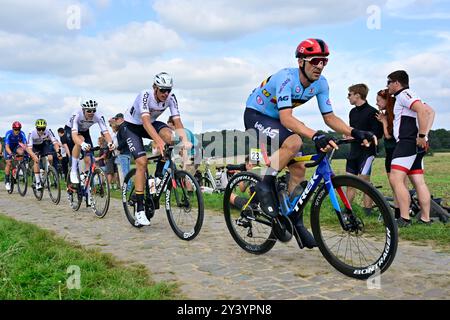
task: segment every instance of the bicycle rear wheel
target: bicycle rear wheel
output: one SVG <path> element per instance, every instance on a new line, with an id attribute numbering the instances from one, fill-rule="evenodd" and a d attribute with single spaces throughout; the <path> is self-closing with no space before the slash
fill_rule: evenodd
<path id="1" fill-rule="evenodd" d="M 47 187 L 51 201 L 56 205 L 58 205 L 60 201 L 61 195 L 61 190 L 59 176 L 55 168 L 54 167 L 49 165 L 48 170 L 47 177 L 46 181 Z"/>
<path id="2" fill-rule="evenodd" d="M 175 233 L 179 238 L 187 241 L 192 240 L 199 234 L 203 223 L 204 215 L 204 204 L 200 186 L 195 178 L 187 172 L 182 170 L 177 170 L 174 174 L 174 178 L 169 180 L 165 196 L 166 198 L 166 211 L 170 226 Z"/>
<path id="3" fill-rule="evenodd" d="M 26 195 L 28 183 L 28 178 L 27 169 L 24 163 L 21 163 L 17 171 L 16 178 L 18 191 L 21 196 L 23 197 Z"/>
<path id="4" fill-rule="evenodd" d="M 268 252 L 275 244 L 277 240 L 272 230 L 272 224 L 270 218 L 263 213 L 259 205 L 259 201 L 255 192 L 255 186 L 261 179 L 259 176 L 251 172 L 243 172 L 235 175 L 231 178 L 225 190 L 223 204 L 224 212 L 224 216 L 229 232 L 237 244 L 246 251 L 255 254 L 262 254 Z M 234 200 L 234 204 L 232 204 L 232 196 Z M 244 191 L 240 188 L 243 187 Z"/>
<path id="5" fill-rule="evenodd" d="M 339 271 L 348 276 L 359 279 L 366 279 L 377 273 L 382 273 L 388 269 L 395 256 L 398 243 L 398 235 L 397 226 L 387 203 L 381 193 L 370 184 L 356 177 L 350 176 L 337 176 L 332 178 L 332 187 L 336 195 L 342 214 L 336 212 L 330 201 L 324 201 L 330 194 L 324 185 L 318 190 L 312 202 L 311 213 L 311 227 L 319 248 L 326 260 Z M 356 192 L 352 202 L 347 197 L 347 187 L 355 188 Z M 368 202 L 371 206 L 371 215 L 364 209 Z M 364 205 L 364 196 L 368 197 Z"/>
<path id="6" fill-rule="evenodd" d="M 132 226 L 136 228 L 140 228 L 144 226 L 140 224 L 136 221 L 135 213 L 137 203 L 137 199 L 135 191 L 135 183 L 136 169 L 131 169 L 126 176 L 123 183 L 122 190 L 122 201 L 124 209 L 125 214 L 127 219 Z"/>
<path id="7" fill-rule="evenodd" d="M 99 218 L 103 218 L 106 214 L 108 212 L 110 200 L 110 189 L 108 181 L 106 176 L 103 170 L 97 167 L 91 177 L 90 183 L 91 195 L 91 207 L 95 215 Z"/>
<path id="8" fill-rule="evenodd" d="M 78 211 L 80 208 L 82 201 L 83 196 L 82 195 L 81 188 L 80 184 L 72 184 L 70 181 L 70 172 L 69 172 L 66 177 L 67 195 L 69 203 L 69 205 L 73 211 Z M 80 179 L 79 176 L 78 179 Z"/>

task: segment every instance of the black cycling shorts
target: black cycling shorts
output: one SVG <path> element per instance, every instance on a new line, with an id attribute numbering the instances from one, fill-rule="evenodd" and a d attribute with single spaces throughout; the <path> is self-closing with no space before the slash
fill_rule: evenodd
<path id="1" fill-rule="evenodd" d="M 45 141 L 41 144 L 35 145 L 34 144 L 32 150 L 35 154 L 39 154 L 41 156 L 46 156 L 54 152 L 53 144 L 49 141 Z"/>
<path id="2" fill-rule="evenodd" d="M 374 155 L 362 154 L 356 158 L 352 159 L 347 159 L 346 164 L 346 172 L 349 173 L 356 175 L 365 175 L 370 176 L 371 174 L 372 165 L 374 160 Z"/>
<path id="3" fill-rule="evenodd" d="M 128 148 L 134 159 L 146 156 L 146 153 L 143 142 L 143 138 L 151 139 L 143 125 L 136 125 L 128 122 L 124 122 L 122 126 L 120 127 L 118 137 L 122 141 L 118 141 L 120 146 L 123 139 L 128 147 Z M 164 128 L 169 128 L 167 124 L 159 121 L 153 121 L 152 124 L 157 132 L 158 133 Z"/>
<path id="4" fill-rule="evenodd" d="M 404 172 L 409 175 L 420 174 L 424 174 L 423 158 L 426 152 L 425 149 L 421 148 L 416 145 L 416 141 L 412 140 L 400 140 L 396 145 L 393 153 L 391 165 L 391 170 L 399 170 Z"/>
<path id="5" fill-rule="evenodd" d="M 256 135 L 256 138 L 259 140 L 258 145 L 267 140 L 267 144 L 272 146 L 272 154 L 275 150 L 273 148 L 277 149 L 281 147 L 285 140 L 295 133 L 284 127 L 281 123 L 280 119 L 276 119 L 263 114 L 255 110 L 250 108 L 246 108 L 244 115 L 244 122 L 246 131 L 251 133 L 249 135 Z"/>
<path id="6" fill-rule="evenodd" d="M 72 138 L 72 130 L 70 127 L 66 126 L 65 127 L 65 133 L 67 140 L 67 144 L 69 148 L 71 155 L 75 144 Z M 90 144 L 93 148 L 93 145 L 92 140 L 90 135 L 89 130 L 87 131 L 78 131 L 78 135 L 80 135 L 84 138 L 84 142 Z M 84 153 L 82 150 L 82 154 L 84 155 Z"/>

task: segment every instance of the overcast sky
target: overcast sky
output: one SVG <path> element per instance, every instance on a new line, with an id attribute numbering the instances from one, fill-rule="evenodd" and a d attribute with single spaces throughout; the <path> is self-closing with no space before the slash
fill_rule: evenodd
<path id="1" fill-rule="evenodd" d="M 335 113 L 347 121 L 350 106 L 346 98 L 348 85 L 365 82 L 370 88 L 368 100 L 374 107 L 376 91 L 385 87 L 387 74 L 400 68 L 409 72 L 411 88 L 438 112 L 433 128 L 450 128 L 450 1 L 428 0 L 343 0 L 339 1 L 323 0 L 310 1 L 296 0 L 273 1 L 267 0 L 156 0 L 152 1 L 98 0 L 77 2 L 65 0 L 0 0 L 0 135 L 4 136 L 14 120 L 22 121 L 26 133 L 32 128 L 36 119 L 44 117 L 53 129 L 64 126 L 73 111 L 79 107 L 79 99 L 96 99 L 99 103 L 98 111 L 107 118 L 124 111 L 134 100 L 139 91 L 151 87 L 154 74 L 164 70 L 174 76 L 174 92 L 178 99 L 183 122 L 196 133 L 213 130 L 243 129 L 243 114 L 246 100 L 251 91 L 270 75 L 285 67 L 296 67 L 295 48 L 301 40 L 312 37 L 325 39 L 331 49 L 330 60 L 323 73 L 330 83 L 330 94 Z M 312 128 L 326 129 L 314 99 L 295 110 L 294 114 Z M 167 113 L 160 117 L 166 121 Z"/>

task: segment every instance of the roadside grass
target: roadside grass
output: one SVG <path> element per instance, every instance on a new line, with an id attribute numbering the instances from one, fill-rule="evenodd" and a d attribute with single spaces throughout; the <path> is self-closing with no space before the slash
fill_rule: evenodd
<path id="1" fill-rule="evenodd" d="M 180 298 L 176 284 L 163 282 L 156 283 L 152 281 L 145 267 L 141 265 L 133 265 L 127 266 L 117 260 L 111 254 L 105 254 L 93 249 L 85 249 L 80 246 L 71 244 L 58 237 L 53 233 L 39 228 L 31 224 L 20 222 L 0 214 L 0 299 L 65 300 L 92 299 L 98 300 L 121 299 L 140 299 L 163 300 Z M 80 289 L 69 290 L 67 283 L 74 284 L 74 274 L 67 273 L 69 266 L 78 266 L 80 271 Z"/>

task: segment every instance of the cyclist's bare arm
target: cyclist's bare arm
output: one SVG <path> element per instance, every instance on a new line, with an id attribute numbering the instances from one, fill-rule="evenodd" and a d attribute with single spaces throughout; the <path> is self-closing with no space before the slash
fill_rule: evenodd
<path id="1" fill-rule="evenodd" d="M 303 137 L 312 138 L 316 131 L 308 127 L 302 122 L 300 121 L 292 115 L 292 110 L 294 109 L 284 109 L 279 112 L 281 124 L 288 129 Z"/>
<path id="2" fill-rule="evenodd" d="M 161 137 L 158 134 L 156 130 L 151 123 L 151 118 L 149 113 L 143 113 L 141 117 L 143 125 L 145 129 L 149 135 L 155 142 L 161 154 L 164 154 L 164 151 L 165 143 Z"/>
<path id="3" fill-rule="evenodd" d="M 102 133 L 105 139 L 108 144 L 109 149 L 111 150 L 115 147 L 112 146 L 113 144 L 112 138 L 109 132 L 110 131 L 106 131 L 102 132 Z"/>
<path id="4" fill-rule="evenodd" d="M 175 128 L 178 134 L 181 138 L 181 139 L 185 144 L 185 142 L 189 142 L 188 140 L 180 117 L 174 117 L 173 120 Z"/>
<path id="5" fill-rule="evenodd" d="M 333 113 L 329 113 L 322 116 L 327 126 L 339 133 L 341 133 L 347 136 L 351 136 L 351 132 L 353 128 L 346 124 L 342 119 L 338 117 Z"/>
<path id="6" fill-rule="evenodd" d="M 419 133 L 427 135 L 432 126 L 434 119 L 435 113 L 433 109 L 428 105 L 419 101 L 415 101 L 411 107 L 411 110 L 415 111 L 418 115 L 418 119 Z"/>
<path id="7" fill-rule="evenodd" d="M 5 147 L 7 154 L 12 154 L 12 152 L 8 144 L 6 144 Z"/>

